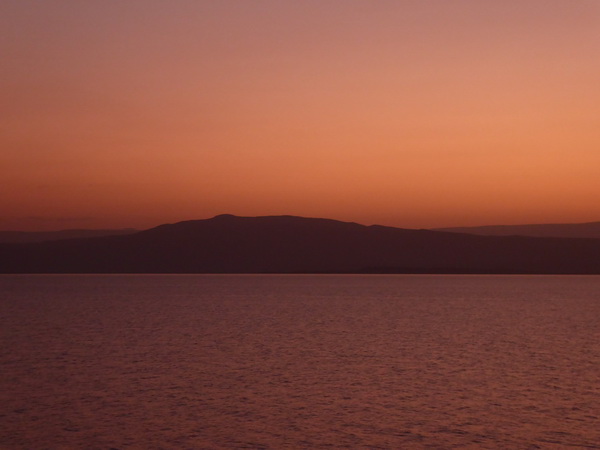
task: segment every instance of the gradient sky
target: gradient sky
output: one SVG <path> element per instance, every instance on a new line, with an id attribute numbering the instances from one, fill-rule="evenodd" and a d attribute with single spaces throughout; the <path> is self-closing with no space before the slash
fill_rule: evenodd
<path id="1" fill-rule="evenodd" d="M 70 228 L 149 227 L 168 222 L 209 217 L 221 213 L 248 215 L 291 214 L 406 227 L 600 221 L 600 0 L 253 0 L 85 0 L 0 0 L 0 55 L 0 229 L 45 230 Z"/>

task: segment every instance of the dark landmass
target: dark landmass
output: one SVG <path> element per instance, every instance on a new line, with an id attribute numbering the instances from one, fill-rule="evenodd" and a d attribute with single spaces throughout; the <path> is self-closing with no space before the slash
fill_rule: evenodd
<path id="1" fill-rule="evenodd" d="M 459 233 L 464 233 L 491 236 L 516 236 L 514 235 L 537 237 L 553 237 L 576 238 L 591 238 L 600 239 L 600 222 L 592 222 L 588 223 L 568 224 L 543 224 L 521 225 L 497 225 L 474 227 L 464 227 L 442 228 L 433 229 L 433 231 L 439 231 Z"/>
<path id="2" fill-rule="evenodd" d="M 368 226 L 331 220 L 287 216 L 241 217 L 223 215 L 210 219 L 169 224 L 127 235 L 21 244 L 0 244 L 0 272 L 5 273 L 467 273 L 600 274 L 600 239 L 539 238 L 511 236 L 482 236 L 425 230 L 414 230 L 377 226 Z"/>
<path id="3" fill-rule="evenodd" d="M 140 230 L 128 228 L 127 229 L 101 230 L 94 230 L 78 229 L 54 231 L 40 232 L 8 231 L 0 231 L 0 243 L 29 243 L 68 239 L 72 239 L 104 236 L 134 234 Z"/>

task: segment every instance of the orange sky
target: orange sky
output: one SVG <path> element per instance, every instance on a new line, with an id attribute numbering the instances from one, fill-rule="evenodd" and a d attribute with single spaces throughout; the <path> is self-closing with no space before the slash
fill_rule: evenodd
<path id="1" fill-rule="evenodd" d="M 600 221 L 600 2 L 596 0 L 380 0 L 135 1 L 99 0 L 10 0 L 0 2 L 2 72 L 0 87 L 0 229 L 42 230 L 72 228 L 149 227 L 163 223 L 230 213 L 240 215 L 291 214 L 406 227 Z"/>

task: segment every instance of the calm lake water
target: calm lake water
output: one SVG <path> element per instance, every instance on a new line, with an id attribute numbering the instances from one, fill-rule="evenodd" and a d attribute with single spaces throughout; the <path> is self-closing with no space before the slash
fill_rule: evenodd
<path id="1" fill-rule="evenodd" d="M 600 448 L 600 276 L 279 276 L 127 275 L 123 276 L 0 276 L 0 448 L 15 449 L 69 448 L 103 449 L 146 448 L 505 448 Z"/>

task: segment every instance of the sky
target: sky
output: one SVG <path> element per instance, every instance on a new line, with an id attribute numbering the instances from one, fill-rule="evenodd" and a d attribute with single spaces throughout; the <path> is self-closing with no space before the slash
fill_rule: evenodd
<path id="1" fill-rule="evenodd" d="M 81 228 L 142 228 L 225 213 L 247 216 L 287 214 L 413 228 L 472 225 L 587 222 L 600 220 L 600 0 L 117 0 L 0 0 L 0 229 L 30 231 Z"/>

